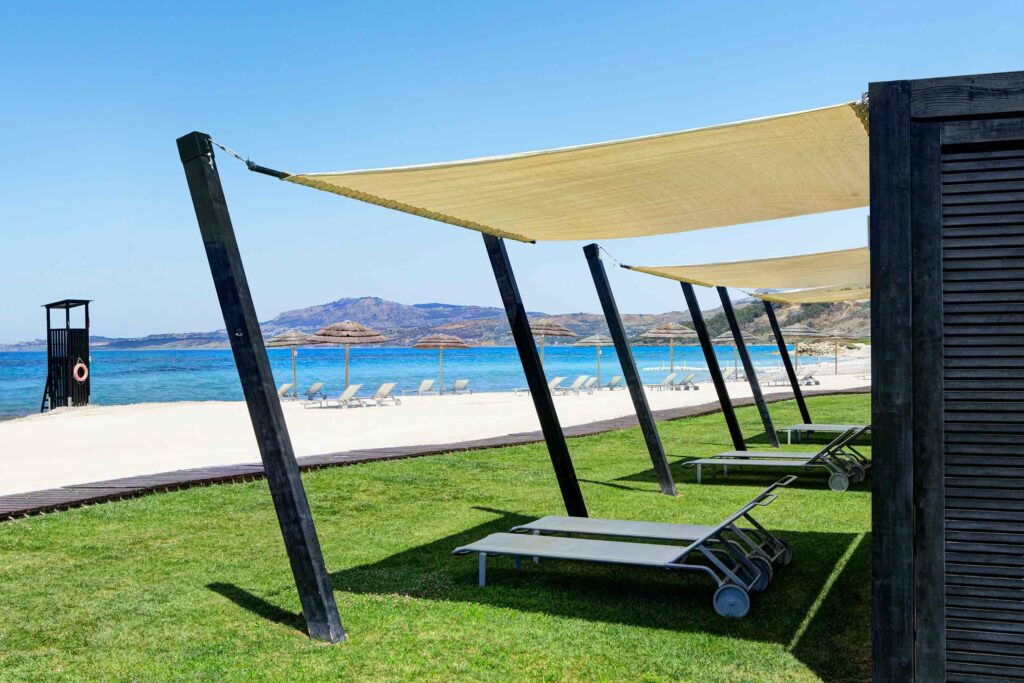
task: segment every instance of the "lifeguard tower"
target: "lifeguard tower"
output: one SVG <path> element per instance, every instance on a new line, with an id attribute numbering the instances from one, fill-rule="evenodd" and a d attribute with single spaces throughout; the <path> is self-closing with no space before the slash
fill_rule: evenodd
<path id="1" fill-rule="evenodd" d="M 56 407 L 88 406 L 90 397 L 89 310 L 90 300 L 67 299 L 46 304 L 48 372 L 41 405 L 41 413 Z M 84 309 L 83 327 L 71 327 L 71 310 L 80 307 Z M 63 326 L 54 327 L 53 312 L 64 310 Z M 58 315 L 57 326 L 61 322 Z"/>

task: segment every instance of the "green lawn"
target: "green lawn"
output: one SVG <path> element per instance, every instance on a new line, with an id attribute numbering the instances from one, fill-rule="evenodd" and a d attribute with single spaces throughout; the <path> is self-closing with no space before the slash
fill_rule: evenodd
<path id="1" fill-rule="evenodd" d="M 0 680 L 294 680 L 386 679 L 735 681 L 868 680 L 870 667 L 869 482 L 854 484 L 846 494 L 830 493 L 821 474 L 804 475 L 762 513 L 763 521 L 791 543 L 795 557 L 741 621 L 717 617 L 709 603 L 714 587 L 704 576 L 547 562 L 514 573 L 510 559 L 491 560 L 488 588 L 476 588 L 476 557 L 452 557 L 454 547 L 537 516 L 563 512 L 544 446 L 534 445 L 322 470 L 303 476 L 349 642 L 333 646 L 312 642 L 301 631 L 303 621 L 265 482 L 206 487 L 0 523 Z M 675 469 L 681 495 L 673 499 L 659 494 L 638 429 L 569 441 L 592 516 L 715 523 L 781 475 L 769 472 L 748 473 L 697 486 L 690 470 Z M 662 437 L 673 462 L 730 448 L 720 414 L 661 423 Z M 811 413 L 821 422 L 855 422 L 869 419 L 868 395 L 810 398 Z M 793 403 L 772 405 L 777 425 L 800 421 Z M 761 431 L 755 409 L 738 411 L 747 435 Z"/>

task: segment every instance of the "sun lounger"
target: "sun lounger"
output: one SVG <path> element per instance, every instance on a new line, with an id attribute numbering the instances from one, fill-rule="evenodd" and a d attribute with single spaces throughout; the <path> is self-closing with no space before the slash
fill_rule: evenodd
<path id="1" fill-rule="evenodd" d="M 367 399 L 363 399 L 364 404 L 375 404 L 380 407 L 389 402 L 394 405 L 401 405 L 401 400 L 394 395 L 393 391 L 397 383 L 391 382 L 382 384 L 375 393 L 374 395 Z"/>
<path id="2" fill-rule="evenodd" d="M 737 382 L 746 381 L 746 376 L 744 372 L 740 370 L 736 369 L 726 369 L 723 374 L 724 379 L 731 382 L 733 381 Z"/>
<path id="3" fill-rule="evenodd" d="M 697 526 L 551 517 L 513 528 L 513 533 L 497 533 L 453 551 L 455 555 L 478 553 L 478 582 L 481 587 L 486 585 L 486 563 L 488 555 L 513 556 L 517 570 L 522 568 L 522 557 L 541 559 L 588 562 L 706 573 L 719 585 L 712 600 L 715 611 L 722 616 L 743 617 L 750 611 L 750 593 L 766 589 L 773 573 L 773 560 L 780 564 L 788 563 L 791 555 L 787 546 L 754 521 L 751 513 L 759 506 L 767 506 L 777 498 L 775 490 L 792 482 L 796 478 L 790 476 L 774 484 L 717 525 Z M 549 533 L 613 536 L 671 541 L 679 545 L 628 542 L 545 535 Z"/>
<path id="4" fill-rule="evenodd" d="M 465 393 L 466 394 L 472 394 L 472 391 L 468 387 L 470 380 L 466 379 L 456 379 L 450 391 L 450 393 L 457 395 Z"/>
<path id="5" fill-rule="evenodd" d="M 589 375 L 580 375 L 574 380 L 572 384 L 567 387 L 559 387 L 555 389 L 555 392 L 561 395 L 565 395 L 571 393 L 579 394 L 582 387 L 588 379 Z"/>
<path id="6" fill-rule="evenodd" d="M 286 383 L 280 386 L 277 391 L 278 395 L 281 400 L 295 400 L 295 396 L 291 394 L 294 384 L 292 383 Z"/>
<path id="7" fill-rule="evenodd" d="M 581 391 L 585 391 L 588 393 L 594 394 L 597 389 L 596 385 L 598 380 L 597 377 L 589 377 L 586 381 L 581 388 Z"/>
<path id="8" fill-rule="evenodd" d="M 324 383 L 322 382 L 317 382 L 310 386 L 306 393 L 306 401 L 312 401 L 318 397 L 322 400 L 322 399 L 326 398 L 322 390 Z"/>
<path id="9" fill-rule="evenodd" d="M 566 378 L 563 376 L 557 376 L 548 382 L 548 387 L 550 392 L 554 393 L 556 390 Z M 514 394 L 524 393 L 530 393 L 530 389 L 526 386 L 521 388 L 512 389 Z"/>
<path id="10" fill-rule="evenodd" d="M 674 383 L 678 373 L 674 372 L 670 372 L 660 383 L 644 384 L 645 388 L 655 390 L 674 389 Z"/>
<path id="11" fill-rule="evenodd" d="M 693 381 L 696 375 L 695 373 L 690 373 L 675 383 L 674 388 L 678 390 L 698 390 L 701 388 Z"/>
<path id="12" fill-rule="evenodd" d="M 355 396 L 363 386 L 360 384 L 351 384 L 335 399 L 323 398 L 317 403 L 308 403 L 303 406 L 308 407 L 314 406 L 322 408 L 342 408 L 363 407 L 365 404 L 362 398 Z"/>
<path id="13" fill-rule="evenodd" d="M 866 426 L 846 431 L 814 454 L 772 451 L 727 451 L 711 457 L 685 462 L 684 467 L 692 466 L 697 468 L 697 483 L 702 482 L 702 471 L 704 467 L 723 467 L 723 474 L 728 474 L 728 466 L 775 468 L 812 467 L 824 469 L 829 475 L 829 488 L 834 491 L 842 492 L 847 490 L 851 482 L 863 481 L 870 463 L 851 443 L 868 431 L 870 427 Z"/>
<path id="14" fill-rule="evenodd" d="M 809 369 L 801 372 L 797 379 L 799 385 L 820 385 L 820 380 L 816 379 L 815 376 L 817 369 Z"/>
<path id="15" fill-rule="evenodd" d="M 613 376 L 609 382 L 601 388 L 605 389 L 610 391 L 618 389 L 624 389 L 625 387 L 622 382 L 622 376 Z"/>
<path id="16" fill-rule="evenodd" d="M 431 394 L 438 394 L 438 390 L 434 389 L 435 379 L 427 379 L 422 381 L 416 389 L 408 389 L 402 391 L 402 395 L 413 394 L 421 396 Z"/>
<path id="17" fill-rule="evenodd" d="M 797 444 L 802 441 L 801 434 L 806 433 L 813 433 L 840 434 L 852 429 L 859 429 L 864 425 L 838 424 L 814 424 L 802 423 L 781 428 L 776 431 L 781 432 L 786 432 L 787 436 L 787 443 L 792 443 L 793 434 L 797 433 Z"/>

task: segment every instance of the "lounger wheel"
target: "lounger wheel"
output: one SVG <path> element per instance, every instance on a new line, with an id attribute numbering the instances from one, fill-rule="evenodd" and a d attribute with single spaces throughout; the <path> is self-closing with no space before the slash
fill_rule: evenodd
<path id="1" fill-rule="evenodd" d="M 866 475 L 866 470 L 863 466 L 859 464 L 854 464 L 852 470 L 853 468 L 853 475 L 852 477 L 854 482 L 861 482 L 865 479 Z"/>
<path id="2" fill-rule="evenodd" d="M 751 590 L 755 592 L 762 592 L 766 590 L 773 576 L 773 570 L 771 562 L 762 556 L 753 556 L 748 558 L 751 563 L 759 573 L 758 577 L 751 586 Z"/>
<path id="3" fill-rule="evenodd" d="M 723 584 L 716 591 L 713 600 L 714 608 L 717 614 L 727 617 L 740 618 L 748 614 L 750 606 L 749 594 L 740 586 L 733 584 Z"/>
<path id="4" fill-rule="evenodd" d="M 793 553 L 791 548 L 785 541 L 779 540 L 778 542 L 782 547 L 782 552 L 779 554 L 778 561 L 780 565 L 785 566 L 789 565 L 792 561 L 793 557 Z"/>
<path id="5" fill-rule="evenodd" d="M 829 478 L 829 488 L 833 491 L 840 492 L 844 492 L 848 490 L 850 483 L 850 477 L 843 473 L 835 472 Z"/>

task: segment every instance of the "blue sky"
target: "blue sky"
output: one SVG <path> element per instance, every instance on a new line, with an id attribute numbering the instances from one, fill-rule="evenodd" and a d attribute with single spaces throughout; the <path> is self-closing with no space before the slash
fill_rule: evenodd
<path id="1" fill-rule="evenodd" d="M 869 81 L 1024 69 L 1024 2 L 932 3 L 562 3 L 314 4 L 262 3 L 4 3 L 0 10 L 0 68 L 3 180 L 0 186 L 2 246 L 0 342 L 42 335 L 41 303 L 64 297 L 93 297 L 95 333 L 128 336 L 223 326 L 174 143 L 179 135 L 198 128 L 263 164 L 292 171 L 319 171 L 431 162 L 584 143 L 681 129 L 822 106 L 859 97 Z M 220 167 L 260 318 L 341 297 L 375 295 L 399 301 L 500 305 L 478 234 L 256 176 L 221 154 Z M 647 239 L 605 241 L 603 245 L 626 262 L 703 262 L 861 246 L 867 241 L 863 210 Z M 600 310 L 578 243 L 508 246 L 528 308 L 555 312 Z M 612 268 L 620 309 L 634 313 L 682 309 L 680 290 L 668 282 Z"/>

